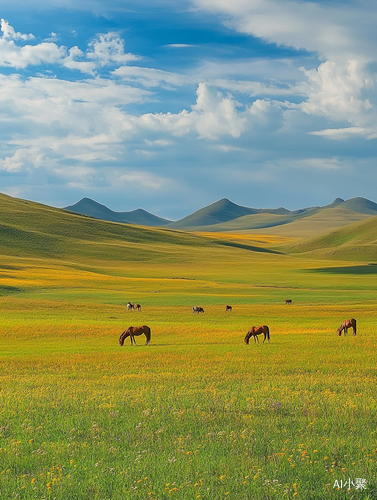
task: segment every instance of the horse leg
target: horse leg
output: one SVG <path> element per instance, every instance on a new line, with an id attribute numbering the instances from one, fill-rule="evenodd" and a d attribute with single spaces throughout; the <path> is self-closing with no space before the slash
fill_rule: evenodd
<path id="1" fill-rule="evenodd" d="M 348 328 L 345 327 L 344 330 L 344 336 L 346 336 L 348 332 Z"/>
<path id="2" fill-rule="evenodd" d="M 254 336 L 255 343 L 258 343 L 259 345 L 259 339 L 257 335 Z"/>

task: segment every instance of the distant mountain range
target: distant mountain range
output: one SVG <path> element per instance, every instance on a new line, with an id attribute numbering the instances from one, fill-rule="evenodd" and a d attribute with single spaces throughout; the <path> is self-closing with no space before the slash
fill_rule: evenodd
<path id="1" fill-rule="evenodd" d="M 103 205 L 98 203 L 91 199 L 85 197 L 75 204 L 71 206 L 64 207 L 65 210 L 107 221 L 125 223 L 155 227 L 162 227 L 172 222 L 170 220 L 164 219 L 154 215 L 142 209 L 138 209 L 128 212 L 115 212 Z"/>
<path id="2" fill-rule="evenodd" d="M 342 226 L 349 223 L 377 215 L 377 204 L 367 199 L 359 197 L 346 200 L 337 197 L 331 204 L 322 207 L 318 206 L 291 211 L 282 207 L 275 209 L 259 209 L 240 206 L 225 198 L 199 210 L 177 221 L 172 221 L 158 217 L 142 209 L 126 212 L 115 212 L 104 206 L 88 198 L 84 198 L 74 205 L 65 207 L 65 210 L 103 220 L 155 227 L 162 227 L 174 229 L 204 231 L 226 231 L 260 229 L 281 226 L 305 219 L 311 220 L 315 219 L 318 223 L 318 218 L 328 219 L 335 218 L 334 227 Z"/>

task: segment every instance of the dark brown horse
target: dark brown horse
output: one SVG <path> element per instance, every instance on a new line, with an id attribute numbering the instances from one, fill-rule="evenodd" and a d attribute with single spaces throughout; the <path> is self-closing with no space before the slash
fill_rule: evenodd
<path id="1" fill-rule="evenodd" d="M 264 334 L 264 337 L 263 344 L 267 338 L 269 344 L 270 340 L 270 334 L 269 327 L 266 325 L 261 325 L 263 326 L 255 327 L 256 326 L 251 327 L 249 331 L 247 333 L 244 340 L 245 344 L 248 345 L 250 337 L 254 336 L 254 341 L 259 343 L 258 335 Z"/>
<path id="2" fill-rule="evenodd" d="M 228 305 L 226 305 L 225 310 L 226 311 L 232 311 L 232 306 Z"/>
<path id="3" fill-rule="evenodd" d="M 292 304 L 292 300 L 290 299 L 286 299 L 285 302 L 285 304 Z"/>
<path id="4" fill-rule="evenodd" d="M 342 331 L 344 331 L 344 336 L 346 336 L 348 332 L 348 328 L 352 328 L 353 330 L 353 336 L 356 336 L 357 331 L 356 330 L 356 320 L 353 318 L 349 319 L 344 321 L 343 322 L 337 330 L 338 335 L 341 336 Z"/>
<path id="5" fill-rule="evenodd" d="M 126 338 L 130 337 L 131 341 L 131 345 L 136 344 L 134 336 L 139 336 L 143 334 L 146 336 L 146 341 L 145 345 L 149 345 L 150 344 L 151 334 L 151 328 L 146 325 L 142 325 L 144 326 L 135 327 L 131 326 L 128 328 L 120 335 L 119 339 L 119 343 L 122 347 Z"/>

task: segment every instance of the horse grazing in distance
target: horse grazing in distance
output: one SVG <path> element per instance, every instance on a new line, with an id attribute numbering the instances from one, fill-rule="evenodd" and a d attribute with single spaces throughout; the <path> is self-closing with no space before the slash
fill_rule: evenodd
<path id="1" fill-rule="evenodd" d="M 204 313 L 204 309 L 202 307 L 198 306 L 193 306 L 193 312 L 200 313 Z"/>
<path id="2" fill-rule="evenodd" d="M 255 344 L 258 340 L 258 344 L 259 342 L 258 335 L 264 334 L 264 337 L 263 344 L 267 338 L 269 344 L 270 340 L 270 334 L 269 327 L 266 325 L 261 325 L 263 326 L 255 327 L 256 326 L 251 327 L 249 331 L 247 333 L 244 340 L 245 344 L 248 345 L 249 343 L 250 337 L 254 336 L 254 340 Z"/>
<path id="3" fill-rule="evenodd" d="M 132 310 L 134 308 L 134 304 L 133 304 L 130 302 L 128 302 L 127 305 L 127 310 Z"/>
<path id="4" fill-rule="evenodd" d="M 226 311 L 232 311 L 232 306 L 228 305 L 226 305 L 225 310 Z"/>
<path id="5" fill-rule="evenodd" d="M 139 304 L 133 304 L 133 309 L 140 311 L 141 311 L 141 305 Z"/>
<path id="6" fill-rule="evenodd" d="M 285 304 L 292 304 L 292 300 L 290 299 L 286 299 L 285 302 Z"/>
<path id="7" fill-rule="evenodd" d="M 353 318 L 349 319 L 344 321 L 343 322 L 337 330 L 338 335 L 341 336 L 342 331 L 344 331 L 344 336 L 346 336 L 348 332 L 348 328 L 352 328 L 353 330 L 353 336 L 356 336 L 357 331 L 356 328 L 356 320 Z"/>
<path id="8" fill-rule="evenodd" d="M 119 338 L 119 343 L 122 347 L 126 338 L 130 337 L 131 343 L 131 345 L 135 344 L 136 346 L 135 336 L 139 336 L 143 334 L 144 334 L 146 338 L 146 342 L 145 345 L 149 345 L 150 344 L 151 334 L 151 328 L 146 325 L 144 325 L 139 327 L 135 327 L 131 326 L 128 328 L 123 332 L 122 333 Z"/>

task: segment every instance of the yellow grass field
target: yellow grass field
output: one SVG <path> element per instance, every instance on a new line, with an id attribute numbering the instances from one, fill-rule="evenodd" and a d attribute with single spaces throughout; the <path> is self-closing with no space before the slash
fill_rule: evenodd
<path id="1" fill-rule="evenodd" d="M 377 499 L 376 461 L 377 457 L 376 410 L 377 316 L 374 267 L 368 262 L 317 260 L 281 253 L 281 245 L 288 241 L 264 236 L 228 234 L 186 236 L 180 232 L 172 232 L 177 241 L 166 241 L 168 232 L 151 232 L 152 238 L 137 244 L 122 236 L 117 224 L 108 226 L 120 236 L 88 241 L 73 240 L 57 257 L 53 246 L 43 254 L 29 251 L 26 242 L 22 251 L 3 250 L 0 261 L 0 499 L 118 500 L 127 499 L 234 499 Z M 153 332 L 150 347 L 138 336 L 136 346 L 119 347 L 118 338 L 126 326 L 148 324 Z M 243 340 L 250 326 L 269 324 L 272 342 L 246 345 Z M 358 336 L 337 336 L 336 331 L 342 320 L 354 316 L 358 322 Z M 128 301 L 141 303 L 142 312 L 125 310 Z M 191 312 L 194 304 L 204 307 L 203 315 Z M 225 304 L 233 305 L 233 312 L 225 312 Z M 284 305 L 287 298 L 293 299 L 292 305 Z"/>

